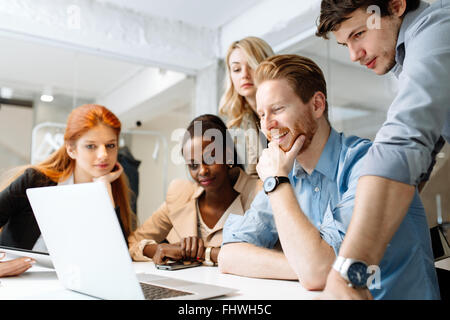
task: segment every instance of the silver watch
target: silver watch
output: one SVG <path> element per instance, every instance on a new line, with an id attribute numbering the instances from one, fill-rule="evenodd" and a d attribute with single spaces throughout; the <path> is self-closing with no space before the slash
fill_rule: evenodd
<path id="1" fill-rule="evenodd" d="M 338 256 L 335 261 L 333 265 L 333 269 L 337 271 L 348 283 L 349 287 L 362 288 L 367 288 L 367 281 L 370 275 L 368 272 L 368 267 L 365 262 L 349 258 Z"/>

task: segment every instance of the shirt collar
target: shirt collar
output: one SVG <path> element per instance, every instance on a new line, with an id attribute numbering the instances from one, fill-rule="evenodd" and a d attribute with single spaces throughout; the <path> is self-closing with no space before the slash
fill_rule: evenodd
<path id="1" fill-rule="evenodd" d="M 317 171 L 331 180 L 335 180 L 337 167 L 338 167 L 340 153 L 341 147 L 340 135 L 332 128 L 331 128 L 329 137 L 325 146 L 322 152 L 318 162 L 313 172 Z M 292 174 L 298 178 L 303 178 L 307 173 L 295 159 L 293 170 Z"/>
<path id="2" fill-rule="evenodd" d="M 306 172 L 298 162 L 295 158 L 294 163 L 293 169 L 292 171 L 292 175 L 300 179 L 306 176 L 307 174 Z"/>
<path id="3" fill-rule="evenodd" d="M 415 21 L 418 16 L 431 5 L 421 0 L 420 7 L 413 11 L 407 13 L 404 18 L 401 25 L 397 41 L 396 50 L 397 48 L 396 59 L 397 63 L 403 64 L 404 54 L 404 45 L 406 33 L 409 28 Z"/>

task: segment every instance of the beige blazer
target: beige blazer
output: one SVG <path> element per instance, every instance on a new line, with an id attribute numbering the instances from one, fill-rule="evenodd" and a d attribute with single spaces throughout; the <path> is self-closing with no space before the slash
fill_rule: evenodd
<path id="1" fill-rule="evenodd" d="M 132 259 L 136 261 L 148 261 L 152 260 L 143 255 L 143 250 L 146 244 L 153 242 L 159 243 L 166 239 L 170 231 L 171 237 L 167 240 L 171 243 L 179 242 L 182 238 L 192 236 L 198 236 L 198 219 L 196 207 L 197 198 L 203 193 L 204 189 L 196 183 L 191 181 L 178 179 L 171 182 L 169 186 L 165 202 L 154 212 L 148 220 L 133 233 L 128 237 L 129 251 Z M 234 186 L 239 195 L 226 211 L 224 214 L 228 216 L 230 213 L 243 215 L 249 208 L 254 197 L 262 188 L 262 182 L 256 177 L 247 175 L 243 170 L 236 168 L 235 170 L 239 170 L 239 176 Z M 221 247 L 222 242 L 222 230 L 226 220 L 226 216 L 225 219 L 220 219 L 207 237 L 205 246 Z"/>

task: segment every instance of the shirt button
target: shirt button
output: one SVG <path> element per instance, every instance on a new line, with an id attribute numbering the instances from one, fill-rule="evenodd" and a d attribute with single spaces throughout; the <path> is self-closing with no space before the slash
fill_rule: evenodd
<path id="1" fill-rule="evenodd" d="M 317 187 L 313 190 L 316 192 L 319 192 L 320 191 L 319 187 Z"/>

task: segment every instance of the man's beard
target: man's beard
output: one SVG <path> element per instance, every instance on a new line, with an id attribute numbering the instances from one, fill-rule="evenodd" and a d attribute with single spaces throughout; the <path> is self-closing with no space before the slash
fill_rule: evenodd
<path id="1" fill-rule="evenodd" d="M 390 54 L 388 53 L 386 54 L 388 61 L 386 66 L 383 71 L 382 75 L 386 74 L 392 70 L 395 66 L 397 62 L 396 61 L 396 53 L 397 53 L 396 49 L 398 41 L 398 39 L 400 31 L 400 26 L 398 26 L 397 31 L 397 32 L 395 35 L 395 43 L 396 45 L 392 48 L 389 50 L 388 48 L 386 52 L 390 52 Z"/>
<path id="2" fill-rule="evenodd" d="M 395 55 L 394 53 L 394 57 L 389 60 L 381 75 L 387 74 L 389 72 L 393 69 L 396 64 Z"/>
<path id="3" fill-rule="evenodd" d="M 288 130 L 288 134 L 292 137 L 286 146 L 284 143 L 279 145 L 281 149 L 285 152 L 287 152 L 291 149 L 295 142 L 297 138 L 301 135 L 305 135 L 305 140 L 301 149 L 299 153 L 307 149 L 311 143 L 314 136 L 317 130 L 318 125 L 314 120 L 310 112 L 306 112 L 299 122 L 295 124 L 292 129 L 286 128 L 282 128 L 277 131 L 282 132 Z M 272 137 L 269 132 L 268 140 L 271 141 Z"/>

